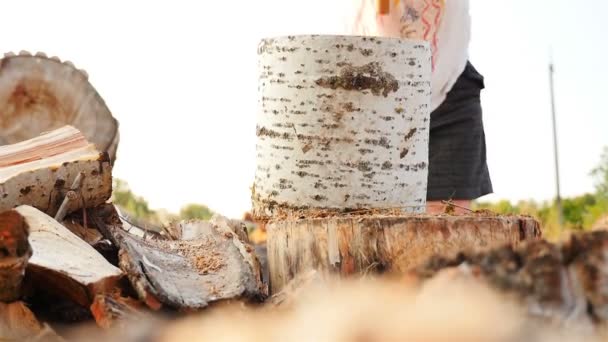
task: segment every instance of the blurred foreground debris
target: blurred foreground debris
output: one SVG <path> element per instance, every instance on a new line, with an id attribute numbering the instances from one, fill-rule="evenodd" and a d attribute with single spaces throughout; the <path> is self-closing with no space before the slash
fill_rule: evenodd
<path id="1" fill-rule="evenodd" d="M 0 302 L 0 341 L 64 341 L 48 325 L 40 323 L 35 316 L 23 302 L 4 303 Z"/>

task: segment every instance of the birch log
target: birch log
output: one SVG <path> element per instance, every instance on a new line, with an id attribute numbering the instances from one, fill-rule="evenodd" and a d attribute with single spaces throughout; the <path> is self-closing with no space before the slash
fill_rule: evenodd
<path id="1" fill-rule="evenodd" d="M 89 82 L 87 73 L 77 69 L 68 61 L 61 62 L 57 57 L 49 58 L 40 52 L 33 56 L 25 51 L 17 55 L 5 54 L 4 58 L 0 58 L 0 112 L 2 116 L 0 123 L 0 145 L 12 144 L 36 137 L 42 133 L 56 129 L 66 125 L 71 125 L 79 129 L 90 142 L 101 152 L 107 152 L 111 161 L 114 161 L 119 140 L 118 124 L 101 97 Z"/>
<path id="2" fill-rule="evenodd" d="M 403 273 L 421 264 L 434 255 L 452 256 L 461 251 L 473 251 L 486 249 L 507 244 L 517 245 L 523 240 L 534 239 L 540 236 L 539 223 L 531 217 L 501 216 L 344 216 L 332 218 L 304 219 L 273 222 L 268 225 L 268 257 L 271 291 L 275 293 L 296 276 L 314 269 L 327 272 L 335 272 L 345 276 L 358 273 L 386 271 Z"/>
<path id="3" fill-rule="evenodd" d="M 271 216 L 279 209 L 302 209 L 401 208 L 407 212 L 423 212 L 425 207 L 427 175 L 431 60 L 430 49 L 428 43 L 387 38 L 372 38 L 345 36 L 292 36 L 263 40 L 259 46 L 259 93 L 257 123 L 257 167 L 253 189 L 254 215 L 258 217 Z"/>
<path id="4" fill-rule="evenodd" d="M 0 212 L 21 205 L 28 205 L 32 206 L 54 217 L 79 173 L 83 173 L 81 184 L 75 192 L 76 198 L 68 203 L 67 213 L 85 207 L 93 207 L 104 203 L 111 196 L 112 186 L 111 165 L 105 154 L 100 154 L 92 143 L 91 145 L 78 130 L 70 126 L 66 126 L 35 138 L 12 145 L 0 146 Z"/>

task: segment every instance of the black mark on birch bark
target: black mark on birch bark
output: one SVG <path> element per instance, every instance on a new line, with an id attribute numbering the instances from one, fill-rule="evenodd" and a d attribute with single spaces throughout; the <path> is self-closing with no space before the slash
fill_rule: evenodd
<path id="1" fill-rule="evenodd" d="M 383 71 L 378 62 L 374 62 L 358 67 L 347 65 L 341 70 L 338 76 L 323 77 L 316 80 L 316 84 L 324 88 L 336 89 L 341 88 L 347 90 L 361 91 L 366 90 L 371 90 L 372 94 L 378 96 L 382 95 L 386 98 L 389 93 L 398 91 L 399 87 L 399 83 L 392 74 Z"/>

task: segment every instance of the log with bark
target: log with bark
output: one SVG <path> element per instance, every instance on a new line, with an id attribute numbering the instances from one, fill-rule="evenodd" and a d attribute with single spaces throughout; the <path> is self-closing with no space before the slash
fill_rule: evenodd
<path id="1" fill-rule="evenodd" d="M 23 217 L 16 210 L 10 210 L 5 212 L 0 213 L 0 302 L 10 302 L 19 299 L 21 295 L 21 289 L 27 263 L 32 254 L 32 250 L 28 241 L 29 229 L 28 225 Z"/>
<path id="2" fill-rule="evenodd" d="M 92 207 L 102 204 L 111 196 L 112 184 L 111 167 L 106 155 L 98 152 L 94 145 L 89 143 L 78 130 L 70 126 L 66 126 L 29 140 L 12 145 L 0 146 L 0 211 L 8 210 L 19 205 L 30 205 L 54 217 L 64 202 L 67 195 L 70 199 L 64 206 L 62 215 L 66 214 L 84 207 Z"/>
<path id="3" fill-rule="evenodd" d="M 62 62 L 56 57 L 47 58 L 42 52 L 33 56 L 24 51 L 18 55 L 7 53 L 0 60 L 0 112 L 2 116 L 0 123 L 0 145 L 12 144 L 36 137 L 42 133 L 56 129 L 66 125 L 72 125 L 81 131 L 88 140 L 94 144 L 99 151 L 108 153 L 110 160 L 114 161 L 119 140 L 118 123 L 109 110 L 104 101 L 88 80 L 88 76 L 84 71 L 76 69 L 69 61 Z"/>
<path id="4" fill-rule="evenodd" d="M 487 249 L 507 244 L 515 245 L 525 240 L 538 238 L 540 234 L 539 223 L 531 217 L 484 215 L 458 216 L 445 215 L 439 216 L 399 216 L 354 215 L 336 217 L 299 219 L 271 222 L 268 229 L 268 259 L 270 274 L 271 293 L 276 293 L 295 276 L 313 269 L 347 275 L 359 273 L 382 272 L 404 273 L 422 263 L 432 256 L 438 254 L 448 256 L 456 255 L 459 251 Z"/>
<path id="5" fill-rule="evenodd" d="M 253 248 L 239 239 L 238 235 L 228 225 L 215 225 L 197 221 L 182 222 L 181 225 L 196 225 L 187 229 L 197 233 L 188 240 L 172 240 L 158 236 L 143 239 L 128 233 L 122 229 L 120 219 L 113 206 L 107 205 L 97 209 L 91 216 L 97 226 L 120 247 L 119 259 L 121 268 L 126 274 L 141 300 L 151 308 L 157 310 L 164 305 L 170 308 L 188 311 L 205 308 L 213 303 L 229 300 L 259 300 L 265 298 L 267 291 L 263 282 L 259 263 L 255 257 Z"/>
<path id="6" fill-rule="evenodd" d="M 289 36 L 263 39 L 258 48 L 259 94 L 257 117 L 256 167 L 255 180 L 252 190 L 253 212 L 255 217 L 273 217 L 282 210 L 321 209 L 397 208 L 404 212 L 423 213 L 425 209 L 428 157 L 429 115 L 431 68 L 431 46 L 423 41 L 404 40 L 389 38 L 321 35 L 317 36 Z"/>
<path id="7" fill-rule="evenodd" d="M 122 276 L 121 270 L 111 264 L 88 244 L 52 218 L 40 211 L 30 206 L 21 206 L 15 209 L 24 218 L 30 229 L 29 241 L 34 251 L 27 268 L 27 274 L 36 288 L 53 293 L 86 307 L 90 305 L 97 294 L 110 293 L 117 287 L 118 282 Z"/>

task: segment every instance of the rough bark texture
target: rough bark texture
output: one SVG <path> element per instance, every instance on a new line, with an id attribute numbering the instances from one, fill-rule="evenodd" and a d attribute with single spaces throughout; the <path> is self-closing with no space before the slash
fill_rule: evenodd
<path id="1" fill-rule="evenodd" d="M 32 250 L 28 240 L 29 228 L 24 218 L 15 209 L 0 213 L 0 302 L 9 302 L 17 300 L 21 297 L 21 288 L 26 268 L 28 261 L 32 254 Z"/>
<path id="2" fill-rule="evenodd" d="M 0 145 L 12 144 L 35 137 L 44 132 L 50 131 L 69 124 L 79 129 L 99 151 L 108 153 L 112 161 L 114 161 L 119 140 L 118 123 L 111 114 L 104 101 L 89 82 L 86 73 L 77 69 L 68 61 L 62 63 L 57 57 L 47 58 L 43 53 L 32 56 L 25 51 L 18 56 L 7 54 L 0 61 L 0 112 L 2 116 L 0 123 Z"/>
<path id="3" fill-rule="evenodd" d="M 524 240 L 540 237 L 539 223 L 530 217 L 473 216 L 353 216 L 319 219 L 303 219 L 270 223 L 268 230 L 268 258 L 270 273 L 271 292 L 275 293 L 297 275 L 315 269 L 321 271 L 336 272 L 342 275 L 360 273 L 389 271 L 396 273 L 403 273 L 423 263 L 433 255 L 453 256 L 461 251 L 485 249 L 500 246 L 504 244 L 517 244 Z"/>
<path id="4" fill-rule="evenodd" d="M 35 207 L 51 216 L 55 215 L 78 175 L 82 172 L 80 188 L 75 192 L 75 200 L 70 201 L 67 209 L 68 213 L 84 207 L 92 207 L 102 204 L 111 196 L 112 188 L 111 166 L 105 154 L 100 154 L 93 145 L 89 143 L 79 131 L 70 126 L 66 126 L 35 138 L 12 145 L 0 146 L 0 211 L 7 210 L 20 205 L 29 205 Z"/>
<path id="5" fill-rule="evenodd" d="M 128 235 L 124 234 L 120 258 L 121 268 L 127 273 L 134 287 L 142 299 L 146 299 L 150 293 L 162 303 L 174 308 L 183 309 L 201 309 L 214 302 L 231 299 L 264 298 L 265 292 L 261 277 L 256 278 L 255 273 L 260 274 L 259 265 L 257 271 L 245 258 L 250 257 L 242 244 L 232 241 L 237 238 L 230 233 L 220 234 L 213 232 L 204 239 L 184 241 L 143 241 Z"/>
<path id="6" fill-rule="evenodd" d="M 326 209 L 380 208 L 399 208 L 407 212 L 423 212 L 425 207 L 427 175 L 431 60 L 430 48 L 427 43 L 386 38 L 374 38 L 339 36 L 294 36 L 263 40 L 259 47 L 259 94 L 257 124 L 257 167 L 253 192 L 254 215 L 258 217 L 271 216 L 281 209 L 321 208 Z"/>
<path id="7" fill-rule="evenodd" d="M 21 206 L 15 209 L 23 216 L 30 228 L 29 240 L 33 250 L 33 254 L 27 268 L 28 277 L 31 277 L 35 286 L 41 286 L 46 290 L 60 295 L 86 307 L 90 305 L 95 295 L 110 292 L 115 289 L 122 274 L 120 270 L 109 263 L 96 251 L 89 244 L 82 240 L 52 218 L 34 208 L 27 206 Z"/>
<path id="8" fill-rule="evenodd" d="M 163 305 L 173 308 L 185 310 L 201 309 L 215 302 L 227 300 L 252 299 L 256 300 L 265 298 L 267 289 L 262 280 L 261 269 L 252 247 L 240 240 L 237 234 L 227 225 L 215 225 L 197 221 L 182 222 L 178 225 L 187 226 L 197 225 L 198 227 L 186 227 L 186 231 L 197 232 L 187 240 L 169 240 L 162 237 L 143 239 L 128 233 L 120 228 L 120 220 L 112 206 L 104 206 L 93 215 L 97 225 L 105 235 L 109 235 L 120 248 L 120 266 L 125 272 L 141 300 L 153 309 L 158 309 Z"/>

